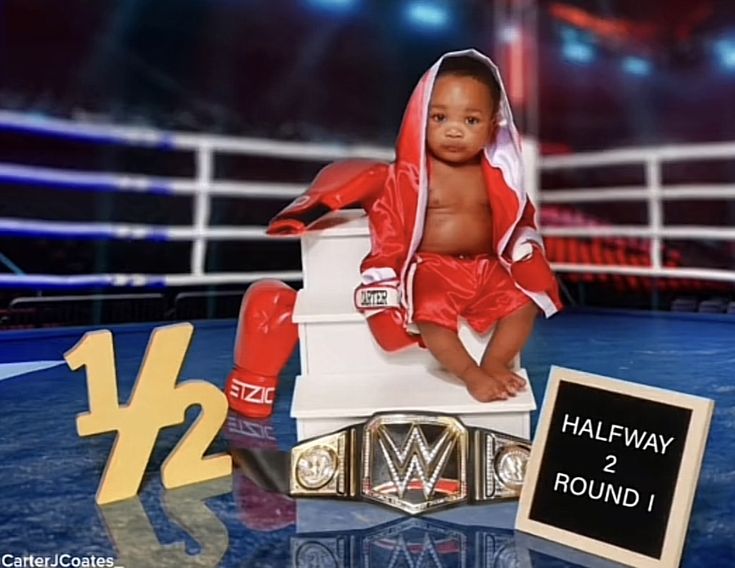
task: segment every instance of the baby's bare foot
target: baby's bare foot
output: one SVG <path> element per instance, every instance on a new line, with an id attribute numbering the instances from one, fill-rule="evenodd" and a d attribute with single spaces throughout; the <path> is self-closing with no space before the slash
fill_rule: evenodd
<path id="1" fill-rule="evenodd" d="M 505 400 L 513 394 L 499 381 L 488 374 L 478 366 L 467 371 L 460 377 L 465 384 L 469 393 L 477 400 L 481 402 L 489 402 L 495 400 Z"/>
<path id="2" fill-rule="evenodd" d="M 511 396 L 515 395 L 527 388 L 526 382 L 524 378 L 509 370 L 503 363 L 490 360 L 483 361 L 482 369 L 485 373 L 503 385 Z"/>

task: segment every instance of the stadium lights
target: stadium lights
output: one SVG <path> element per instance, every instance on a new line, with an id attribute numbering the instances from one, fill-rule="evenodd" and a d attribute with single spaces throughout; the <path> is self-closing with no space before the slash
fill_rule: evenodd
<path id="1" fill-rule="evenodd" d="M 651 63 L 649 60 L 639 57 L 634 56 L 624 57 L 622 64 L 622 69 L 628 73 L 639 76 L 645 76 L 650 75 L 652 67 Z"/>
<path id="2" fill-rule="evenodd" d="M 521 31 L 517 25 L 506 25 L 501 28 L 499 32 L 500 39 L 504 43 L 514 43 L 521 39 Z"/>
<path id="3" fill-rule="evenodd" d="M 357 4 L 357 0 L 308 0 L 308 3 L 315 7 L 326 10 L 337 11 L 346 11 L 353 8 Z"/>
<path id="4" fill-rule="evenodd" d="M 437 29 L 445 27 L 449 20 L 449 14 L 446 6 L 442 3 L 425 0 L 417 0 L 409 3 L 406 8 L 405 13 L 406 18 L 416 26 L 424 28 Z"/>
<path id="5" fill-rule="evenodd" d="M 594 48 L 590 41 L 585 41 L 583 36 L 575 30 L 571 28 L 564 27 L 561 31 L 562 41 L 562 54 L 566 60 L 576 63 L 589 63 L 594 59 L 595 53 Z"/>
<path id="6" fill-rule="evenodd" d="M 591 46 L 582 43 L 574 42 L 572 43 L 565 43 L 562 49 L 563 56 L 570 61 L 578 63 L 589 63 L 594 57 L 594 52 Z"/>
<path id="7" fill-rule="evenodd" d="M 719 58 L 720 63 L 726 70 L 735 71 L 735 40 L 731 39 L 722 39 L 714 43 L 714 48 L 716 53 Z"/>

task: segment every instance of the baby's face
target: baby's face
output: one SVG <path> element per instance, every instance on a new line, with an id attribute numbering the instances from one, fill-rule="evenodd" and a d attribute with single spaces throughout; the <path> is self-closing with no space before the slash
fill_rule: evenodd
<path id="1" fill-rule="evenodd" d="M 490 90 L 486 85 L 474 78 L 466 76 L 444 75 L 436 80 L 429 106 L 427 129 L 427 146 L 433 156 L 445 162 L 459 165 L 476 159 L 484 148 L 494 137 L 496 129 L 496 121 L 492 114 L 493 102 Z"/>

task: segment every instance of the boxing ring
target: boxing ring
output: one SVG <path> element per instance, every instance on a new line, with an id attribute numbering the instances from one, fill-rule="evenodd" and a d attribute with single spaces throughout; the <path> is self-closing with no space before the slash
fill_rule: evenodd
<path id="1" fill-rule="evenodd" d="M 115 239 L 190 243 L 189 273 L 155 275 L 130 273 L 57 275 L 24 273 L 12 259 L 1 260 L 13 273 L 0 275 L 0 287 L 61 287 L 74 288 L 94 286 L 129 287 L 182 286 L 196 284 L 246 283 L 265 277 L 299 280 L 301 271 L 210 273 L 205 268 L 208 243 L 213 240 L 242 241 L 265 240 L 266 217 L 258 226 L 213 226 L 210 217 L 212 200 L 223 197 L 253 200 L 265 198 L 283 199 L 284 205 L 304 191 L 306 184 L 224 179 L 215 174 L 215 161 L 224 154 L 283 159 L 320 164 L 351 157 L 391 160 L 394 150 L 375 146 L 302 143 L 178 133 L 108 125 L 84 125 L 64 120 L 40 119 L 17 113 L 0 111 L 0 130 L 79 141 L 91 144 L 143 147 L 162 153 L 181 152 L 189 154 L 194 164 L 193 178 L 104 173 L 0 162 L 0 182 L 94 192 L 123 192 L 170 196 L 188 196 L 193 202 L 191 225 L 169 226 L 102 222 L 74 223 L 0 217 L 0 234 L 24 237 L 40 236 L 85 239 Z M 666 224 L 663 213 L 665 203 L 684 200 L 735 199 L 735 188 L 731 183 L 664 185 L 662 173 L 663 165 L 698 160 L 725 160 L 735 158 L 735 143 L 698 144 L 656 148 L 634 148 L 566 156 L 539 157 L 537 145 L 530 140 L 525 146 L 527 186 L 530 194 L 540 205 L 626 202 L 647 204 L 647 223 L 638 225 L 604 225 L 580 218 L 576 227 L 567 221 L 562 226 L 541 225 L 545 237 L 576 238 L 631 238 L 648 242 L 648 264 L 627 266 L 581 260 L 553 263 L 555 271 L 631 275 L 670 278 L 692 278 L 735 283 L 735 271 L 697 267 L 666 266 L 662 257 L 664 239 L 735 241 L 735 228 Z M 640 168 L 644 174 L 643 185 L 547 191 L 539 185 L 540 174 L 551 171 L 600 168 L 623 165 Z"/>
<path id="2" fill-rule="evenodd" d="M 74 558 L 109 557 L 119 566 L 504 566 L 611 565 L 598 559 L 511 531 L 506 508 L 466 507 L 449 521 L 443 512 L 421 519 L 406 519 L 369 504 L 351 503 L 338 508 L 325 504 L 323 514 L 310 525 L 297 526 L 294 501 L 262 490 L 254 473 L 238 468 L 231 479 L 165 492 L 160 485 L 159 467 L 197 411 L 189 409 L 186 425 L 164 431 L 147 470 L 139 498 L 99 508 L 93 498 L 113 436 L 80 439 L 75 432 L 75 415 L 86 411 L 86 379 L 59 362 L 88 328 L 56 328 L 3 332 L 0 337 L 0 401 L 3 419 L 0 505 L 1 558 L 67 554 Z M 285 204 L 305 189 L 300 184 L 222 179 L 215 175 L 217 155 L 236 153 L 320 162 L 351 156 L 391 159 L 387 149 L 247 140 L 69 123 L 0 112 L 0 129 L 98 144 L 138 145 L 161 152 L 186 151 L 195 162 L 195 176 L 190 179 L 78 171 L 0 162 L 0 181 L 57 188 L 188 196 L 193 202 L 192 225 L 171 227 L 116 223 L 72 223 L 0 218 L 0 230 L 4 235 L 149 240 L 190 243 L 190 271 L 177 274 L 25 274 L 18 259 L 7 259 L 16 269 L 0 276 L 0 285 L 14 289 L 44 287 L 75 291 L 92 285 L 109 288 L 108 294 L 196 284 L 247 283 L 266 276 L 299 281 L 300 269 L 276 272 L 250 271 L 219 273 L 206 271 L 207 247 L 212 240 L 250 241 L 264 239 L 264 226 L 213 226 L 210 221 L 211 202 L 222 196 L 253 200 L 277 196 Z M 725 566 L 735 555 L 735 389 L 730 370 L 735 362 L 731 342 L 735 328 L 735 315 L 631 312 L 571 309 L 555 318 L 540 322 L 523 356 L 537 400 L 541 402 L 550 364 L 554 364 L 712 398 L 716 405 L 682 566 Z M 662 163 L 735 156 L 735 144 L 646 149 L 538 159 L 540 172 L 623 163 L 643 168 L 646 184 L 638 187 L 537 191 L 542 205 L 633 200 L 647 204 L 646 226 L 543 226 L 548 238 L 631 238 L 646 241 L 650 262 L 634 266 L 613 265 L 593 257 L 554 265 L 559 272 L 706 279 L 727 283 L 735 282 L 735 271 L 692 266 L 667 266 L 663 252 L 667 238 L 735 241 L 734 229 L 667 225 L 662 212 L 666 200 L 735 198 L 735 187 L 707 185 L 669 187 L 662 182 Z M 295 443 L 295 425 L 289 417 L 290 397 L 300 362 L 295 354 L 284 373 L 273 419 L 253 422 L 231 415 L 211 452 L 231 447 L 249 450 L 285 450 Z M 221 388 L 232 363 L 235 321 L 195 321 L 195 336 L 180 379 L 205 378 Z M 127 400 L 153 324 L 109 326 L 114 335 L 121 400 Z"/>

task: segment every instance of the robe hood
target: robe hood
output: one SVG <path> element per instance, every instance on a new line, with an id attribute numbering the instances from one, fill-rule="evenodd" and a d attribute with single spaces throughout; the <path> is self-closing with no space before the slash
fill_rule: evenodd
<path id="1" fill-rule="evenodd" d="M 438 72 L 443 62 L 447 59 L 459 57 L 468 57 L 483 63 L 493 75 L 500 89 L 500 98 L 497 118 L 498 126 L 497 135 L 494 141 L 485 147 L 483 157 L 489 164 L 500 169 L 508 186 L 515 191 L 523 192 L 521 146 L 520 137 L 514 123 L 505 88 L 497 66 L 485 55 L 474 49 L 450 52 L 440 57 L 422 77 L 410 97 L 396 143 L 396 155 L 398 160 L 415 164 L 421 172 L 425 172 L 426 150 L 426 131 L 429 103 Z"/>

